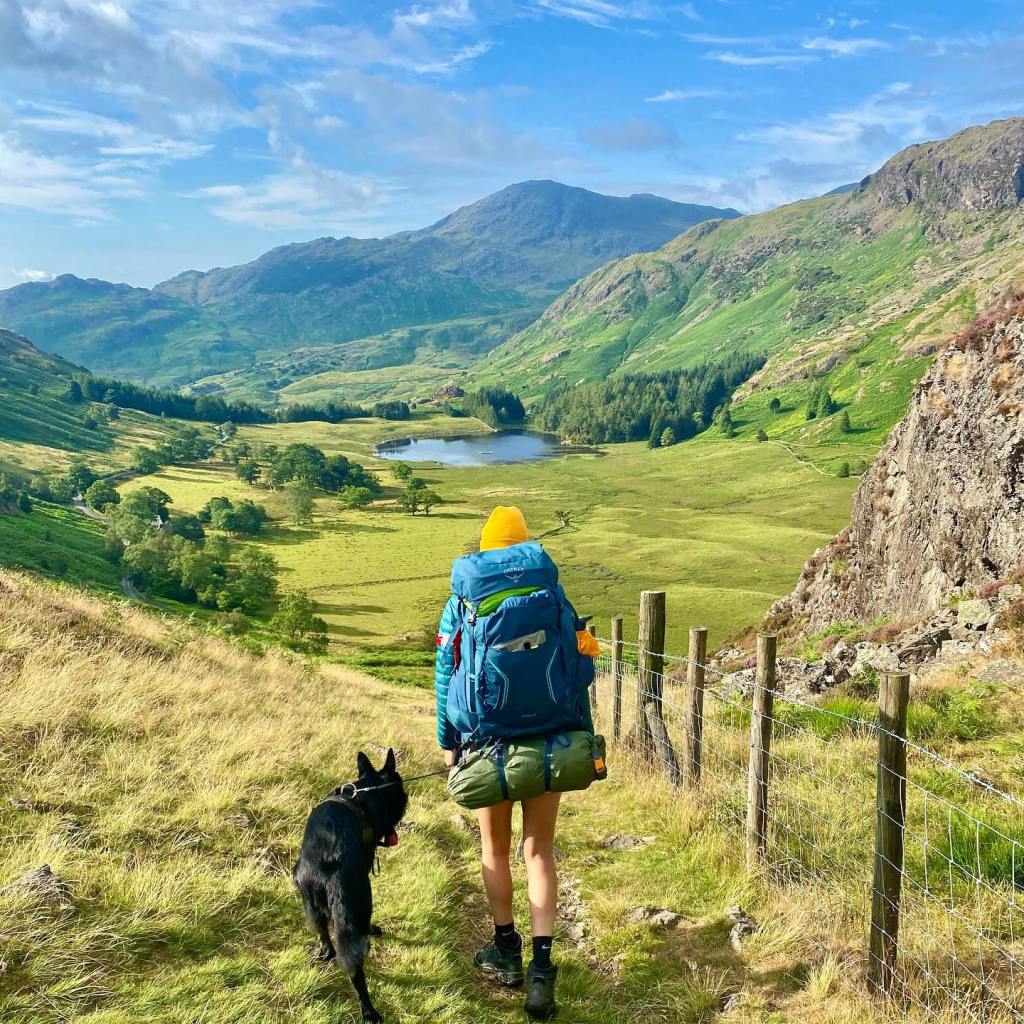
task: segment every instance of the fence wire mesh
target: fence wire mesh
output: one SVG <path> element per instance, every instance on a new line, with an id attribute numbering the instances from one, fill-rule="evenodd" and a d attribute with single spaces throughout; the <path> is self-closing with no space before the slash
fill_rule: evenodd
<path id="1" fill-rule="evenodd" d="M 975 1024 L 1023 1023 L 1024 1012 L 1024 803 L 935 753 L 898 737 L 908 756 L 897 815 L 904 851 L 898 863 L 875 851 L 876 828 L 885 814 L 875 792 L 888 768 L 878 760 L 879 724 L 843 715 L 776 690 L 770 720 L 771 740 L 761 867 L 766 878 L 804 906 L 841 908 L 843 929 L 863 935 L 864 963 L 872 975 L 868 950 L 877 859 L 894 867 L 900 882 L 898 932 L 885 935 L 892 957 L 882 976 L 894 1010 Z M 687 658 L 665 655 L 661 673 L 640 669 L 639 647 L 623 643 L 621 659 L 612 658 L 612 642 L 602 638 L 595 693 L 600 725 L 609 737 L 612 756 L 640 772 L 661 772 L 690 799 L 699 799 L 723 825 L 749 844 L 747 812 L 753 711 L 751 695 L 732 682 L 714 664 L 691 665 Z M 698 714 L 687 675 L 703 675 L 703 706 Z"/>

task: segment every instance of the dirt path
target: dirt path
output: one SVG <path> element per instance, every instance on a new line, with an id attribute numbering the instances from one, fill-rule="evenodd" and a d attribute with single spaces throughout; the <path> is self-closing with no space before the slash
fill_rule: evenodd
<path id="1" fill-rule="evenodd" d="M 811 468 L 820 475 L 825 476 L 829 475 L 814 463 L 802 458 L 788 445 L 783 442 L 775 440 L 770 440 L 766 443 L 774 444 L 782 448 L 788 453 L 797 461 L 803 465 Z"/>

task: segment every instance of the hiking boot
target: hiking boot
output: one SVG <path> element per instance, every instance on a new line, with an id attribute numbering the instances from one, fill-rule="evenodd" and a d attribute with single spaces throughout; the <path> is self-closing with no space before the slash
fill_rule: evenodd
<path id="1" fill-rule="evenodd" d="M 536 1020 L 547 1020 L 555 1015 L 555 986 L 558 970 L 556 965 L 546 969 L 539 969 L 531 962 L 527 972 L 527 996 L 524 1008 L 527 1015 Z"/>
<path id="2" fill-rule="evenodd" d="M 500 984 L 509 987 L 517 987 L 523 984 L 524 978 L 523 963 L 521 950 L 505 950 L 493 940 L 475 955 L 474 962 L 481 972 L 492 978 Z"/>

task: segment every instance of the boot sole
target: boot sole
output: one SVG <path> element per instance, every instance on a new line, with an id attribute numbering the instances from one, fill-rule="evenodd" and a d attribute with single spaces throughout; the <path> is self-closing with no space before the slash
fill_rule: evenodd
<path id="1" fill-rule="evenodd" d="M 520 987 L 524 984 L 525 976 L 510 973 L 493 967 L 489 965 L 476 964 L 477 969 L 483 974 L 489 978 L 495 981 L 503 987 L 514 988 Z"/>
<path id="2" fill-rule="evenodd" d="M 527 1016 L 534 1020 L 549 1020 L 555 1017 L 557 1012 L 557 1007 L 553 1006 L 542 1011 L 524 1007 Z"/>

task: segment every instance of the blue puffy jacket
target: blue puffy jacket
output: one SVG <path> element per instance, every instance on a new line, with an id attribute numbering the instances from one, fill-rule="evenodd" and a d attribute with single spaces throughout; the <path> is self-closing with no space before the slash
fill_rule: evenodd
<path id="1" fill-rule="evenodd" d="M 455 633 L 459 625 L 459 598 L 453 594 L 449 597 L 442 614 L 438 631 L 434 681 L 438 743 L 443 750 L 455 750 L 459 745 L 459 738 L 446 713 L 449 683 L 455 668 Z M 582 728 L 590 732 L 594 731 L 589 694 L 589 690 L 581 696 L 583 716 Z"/>
<path id="2" fill-rule="evenodd" d="M 447 698 L 449 683 L 455 668 L 455 659 L 454 634 L 458 626 L 458 607 L 459 599 L 452 594 L 444 607 L 438 631 L 434 682 L 436 705 L 438 742 L 442 749 L 449 750 L 456 749 L 458 745 L 458 738 L 446 715 Z"/>

